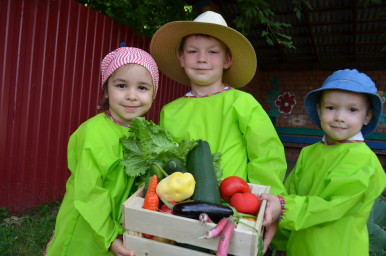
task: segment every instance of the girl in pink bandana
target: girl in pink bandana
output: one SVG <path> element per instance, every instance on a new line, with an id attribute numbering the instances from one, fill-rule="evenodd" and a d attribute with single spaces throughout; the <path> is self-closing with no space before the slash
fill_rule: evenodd
<path id="1" fill-rule="evenodd" d="M 127 175 L 120 163 L 123 156 L 123 150 L 119 141 L 122 136 L 128 134 L 130 125 L 133 119 L 144 115 L 150 108 L 157 92 L 159 79 L 158 68 L 152 57 L 146 52 L 140 49 L 129 47 L 121 47 L 110 53 L 104 58 L 101 64 L 103 99 L 102 108 L 104 112 L 93 117 L 85 122 L 71 135 L 68 146 L 68 166 L 71 173 L 66 185 L 66 192 L 58 214 L 54 234 L 47 246 L 45 255 L 82 255 L 135 255 L 132 251 L 125 248 L 121 237 L 125 230 L 122 225 L 122 204 L 137 188 L 134 183 L 134 178 Z"/>

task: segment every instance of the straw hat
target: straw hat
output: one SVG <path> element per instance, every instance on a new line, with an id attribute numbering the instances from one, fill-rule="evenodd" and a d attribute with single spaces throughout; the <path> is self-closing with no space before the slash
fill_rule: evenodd
<path id="1" fill-rule="evenodd" d="M 344 70 L 340 70 L 335 72 L 326 79 L 323 84 L 321 88 L 314 90 L 308 93 L 305 98 L 305 107 L 308 114 L 310 118 L 314 124 L 321 128 L 321 125 L 318 113 L 317 112 L 317 105 L 319 101 L 321 94 L 324 90 L 328 90 L 335 89 L 348 91 L 352 92 L 361 93 L 369 95 L 370 100 L 374 111 L 374 115 L 368 124 L 363 126 L 361 130 L 363 136 L 370 134 L 375 131 L 378 125 L 383 108 L 382 98 L 377 94 L 377 89 L 374 82 L 367 75 L 363 73 L 359 73 L 356 69 L 351 70 L 349 69 Z"/>
<path id="2" fill-rule="evenodd" d="M 150 53 L 156 61 L 161 72 L 170 78 L 182 84 L 190 86 L 190 82 L 179 62 L 179 48 L 182 38 L 191 34 L 205 34 L 216 38 L 226 44 L 230 51 L 232 56 L 232 66 L 223 73 L 223 82 L 235 88 L 239 88 L 244 86 L 251 81 L 256 71 L 257 66 L 256 55 L 253 47 L 246 37 L 237 31 L 227 26 L 226 22 L 220 14 L 211 11 L 207 11 L 198 16 L 194 21 L 175 21 L 166 24 L 156 31 L 152 38 L 150 45 Z"/>

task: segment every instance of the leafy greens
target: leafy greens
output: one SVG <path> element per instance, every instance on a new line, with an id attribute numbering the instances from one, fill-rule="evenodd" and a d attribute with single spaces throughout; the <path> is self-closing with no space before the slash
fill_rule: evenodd
<path id="1" fill-rule="evenodd" d="M 121 142 L 124 152 L 124 156 L 121 162 L 127 175 L 133 177 L 138 177 L 135 184 L 139 185 L 145 182 L 150 175 L 150 164 L 156 160 L 166 162 L 173 158 L 177 158 L 186 164 L 188 153 L 198 144 L 198 140 L 193 140 L 183 139 L 177 142 L 171 136 L 169 132 L 152 122 L 142 117 L 134 118 L 130 127 L 130 134 L 121 138 Z M 221 154 L 219 153 L 215 153 L 213 158 L 215 171 L 217 176 L 221 178 L 221 171 L 220 166 Z"/>

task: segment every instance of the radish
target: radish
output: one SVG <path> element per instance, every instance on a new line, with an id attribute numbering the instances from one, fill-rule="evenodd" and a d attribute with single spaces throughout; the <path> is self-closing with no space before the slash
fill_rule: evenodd
<path id="1" fill-rule="evenodd" d="M 211 230 L 206 232 L 204 237 L 208 239 L 216 237 L 221 234 L 225 226 L 230 220 L 229 218 L 222 218 L 218 223 L 215 228 L 214 228 Z"/>
<path id="2" fill-rule="evenodd" d="M 216 252 L 216 256 L 227 256 L 228 246 L 229 248 L 229 242 L 236 224 L 235 223 L 232 219 L 229 219 L 226 224 L 220 236 L 217 253 Z"/>
<path id="3" fill-rule="evenodd" d="M 201 213 L 199 217 L 200 222 L 203 223 L 214 223 L 210 218 L 208 214 L 206 213 Z"/>
<path id="4" fill-rule="evenodd" d="M 169 207 L 167 204 L 163 204 L 160 209 L 160 212 L 171 214 L 173 214 L 173 210 L 170 208 Z M 176 202 L 168 202 L 171 206 L 172 204 L 172 206 L 176 204 Z"/>

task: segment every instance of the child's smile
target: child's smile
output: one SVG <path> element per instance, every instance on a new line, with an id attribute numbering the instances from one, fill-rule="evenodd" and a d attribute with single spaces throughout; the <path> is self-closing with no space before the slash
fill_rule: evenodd
<path id="1" fill-rule="evenodd" d="M 116 70 L 109 80 L 108 83 L 108 89 L 106 97 L 109 99 L 109 110 L 111 115 L 118 120 L 125 123 L 130 124 L 132 119 L 144 115 L 150 108 L 152 103 L 153 89 L 152 79 L 150 74 L 147 69 L 140 65 L 134 64 L 131 64 L 122 66 Z"/>
<path id="2" fill-rule="evenodd" d="M 184 46 L 180 58 L 180 62 L 191 82 L 192 87 L 197 86 L 213 86 L 218 90 L 222 84 L 222 77 L 224 69 L 230 68 L 231 62 L 230 56 L 226 52 L 225 46 L 218 40 L 214 38 L 200 35 L 192 35 L 185 38 Z"/>
<path id="3" fill-rule="evenodd" d="M 369 103 L 366 96 L 362 94 L 340 90 L 327 90 L 323 92 L 320 103 L 318 106 L 318 112 L 322 128 L 326 134 L 329 143 L 348 139 L 354 136 L 361 130 L 363 125 L 367 125 L 372 117 L 372 112 L 368 111 L 369 107 Z"/>

